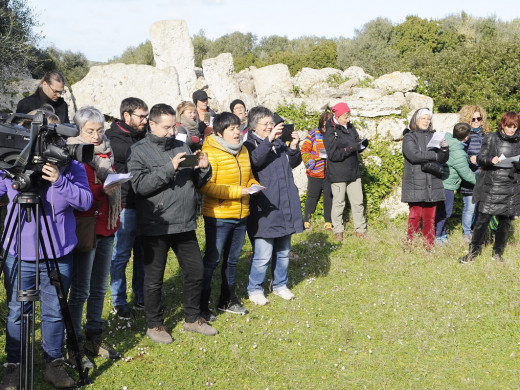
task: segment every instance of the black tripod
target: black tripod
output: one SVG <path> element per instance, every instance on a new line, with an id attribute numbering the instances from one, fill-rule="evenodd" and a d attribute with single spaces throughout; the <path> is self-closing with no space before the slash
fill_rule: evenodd
<path id="1" fill-rule="evenodd" d="M 34 192 L 21 192 L 16 195 L 13 201 L 13 206 L 4 224 L 4 230 L 0 243 L 0 248 L 3 248 L 17 204 L 17 217 L 12 227 L 10 236 L 4 251 L 0 259 L 0 273 L 2 272 L 15 232 L 17 232 L 18 243 L 17 288 L 17 299 L 21 306 L 20 343 L 20 351 L 21 361 L 19 383 L 19 389 L 34 389 L 34 352 L 35 330 L 34 322 L 35 314 L 35 302 L 40 300 L 39 277 L 39 249 L 41 248 L 50 283 L 55 286 L 66 330 L 69 352 L 74 358 L 79 375 L 79 379 L 76 383 L 75 387 L 81 387 L 90 383 L 88 376 L 88 369 L 82 369 L 81 360 L 78 341 L 76 337 L 67 303 L 67 297 L 63 285 L 55 250 L 41 197 Z M 21 265 L 19 256 L 21 252 L 21 230 L 23 214 L 21 210 L 25 211 L 25 219 L 29 223 L 33 217 L 38 237 L 34 236 L 36 252 L 35 261 L 36 272 L 35 289 L 21 290 Z M 44 223 L 46 236 L 50 244 L 53 258 L 49 259 L 40 227 L 40 212 Z M 24 313 L 25 302 L 33 302 L 30 313 Z"/>

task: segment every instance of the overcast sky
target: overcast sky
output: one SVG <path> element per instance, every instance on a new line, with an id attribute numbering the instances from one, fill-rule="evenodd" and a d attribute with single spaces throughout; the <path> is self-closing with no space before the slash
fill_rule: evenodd
<path id="1" fill-rule="evenodd" d="M 290 38 L 313 35 L 331 38 L 343 36 L 349 38 L 354 36 L 355 29 L 361 28 L 365 23 L 378 17 L 386 17 L 396 24 L 404 21 L 407 15 L 415 15 L 425 18 L 439 19 L 448 15 L 464 11 L 475 17 L 494 17 L 506 21 L 520 17 L 520 7 L 508 0 L 483 1 L 479 0 L 464 0 L 460 1 L 446 0 L 427 1 L 407 0 L 396 1 L 370 0 L 361 1 L 333 0 L 145 0 L 27 0 L 27 4 L 32 8 L 41 25 L 36 29 L 45 37 L 41 43 L 44 47 L 52 44 L 60 49 L 84 53 L 90 61 L 104 61 L 121 54 L 128 46 L 135 46 L 149 39 L 149 30 L 152 23 L 167 19 L 185 19 L 191 36 L 204 29 L 207 38 L 213 39 L 235 31 L 250 32 L 258 36 L 280 35 Z"/>

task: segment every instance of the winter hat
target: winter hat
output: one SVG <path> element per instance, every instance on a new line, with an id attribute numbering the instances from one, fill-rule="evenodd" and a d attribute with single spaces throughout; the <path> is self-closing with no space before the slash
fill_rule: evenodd
<path id="1" fill-rule="evenodd" d="M 280 123 L 285 122 L 285 119 L 284 119 L 279 115 L 275 112 L 274 114 L 273 112 L 273 118 L 274 126 L 278 125 Z"/>
<path id="2" fill-rule="evenodd" d="M 206 91 L 200 90 L 198 90 L 193 93 L 192 98 L 195 105 L 199 100 L 205 100 L 209 99 L 208 95 L 207 95 Z"/>
<path id="3" fill-rule="evenodd" d="M 347 112 L 349 112 L 351 111 L 349 107 L 346 103 L 342 102 L 341 102 L 339 103 L 338 103 L 332 107 L 332 111 L 337 119 L 337 117 L 339 117 Z"/>
<path id="4" fill-rule="evenodd" d="M 230 104 L 230 109 L 232 113 L 234 109 L 234 107 L 238 104 L 240 104 L 244 106 L 244 110 L 246 107 L 245 103 L 242 100 L 238 99 L 234 99 Z"/>

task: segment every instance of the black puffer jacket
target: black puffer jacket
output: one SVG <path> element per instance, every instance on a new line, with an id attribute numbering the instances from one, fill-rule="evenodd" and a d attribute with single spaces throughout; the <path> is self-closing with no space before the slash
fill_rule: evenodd
<path id="1" fill-rule="evenodd" d="M 51 100 L 43 91 L 40 85 L 37 91 L 33 94 L 19 101 L 17 105 L 16 112 L 19 113 L 24 113 L 26 114 L 34 110 L 39 109 L 45 104 L 51 105 L 54 109 L 55 113 L 59 118 L 61 123 L 69 123 L 68 112 L 68 106 L 64 99 L 61 97 L 56 101 Z"/>
<path id="2" fill-rule="evenodd" d="M 500 129 L 497 132 L 486 135 L 482 144 L 482 147 L 477 157 L 477 162 L 481 168 L 473 194 L 473 203 L 479 203 L 479 212 L 492 215 L 509 216 L 516 216 L 520 215 L 520 175 L 515 168 L 504 168 L 496 167 L 491 161 L 493 157 L 498 156 L 512 157 L 520 154 L 520 135 L 518 131 L 512 136 L 507 136 Z"/>
<path id="3" fill-rule="evenodd" d="M 350 123 L 347 123 L 347 127 L 341 125 L 335 122 L 333 118 L 326 122 L 326 131 L 323 137 L 323 141 L 327 154 L 327 168 L 326 177 L 331 182 L 351 182 L 357 180 L 360 176 L 359 161 L 360 141 L 358 133 L 354 126 Z"/>
<path id="4" fill-rule="evenodd" d="M 127 173 L 127 157 L 128 151 L 132 145 L 145 137 L 146 131 L 139 131 L 129 126 L 125 122 L 119 121 L 114 121 L 109 129 L 105 133 L 110 142 L 114 157 L 114 166 L 117 173 Z M 121 185 L 121 196 L 124 208 L 133 209 L 135 208 L 135 195 L 130 182 L 126 182 Z"/>
<path id="5" fill-rule="evenodd" d="M 437 149 L 433 150 L 427 148 L 427 144 L 431 139 L 434 133 L 427 130 L 422 130 L 412 131 L 406 128 L 403 133 L 403 149 L 404 163 L 401 201 L 406 203 L 423 202 L 436 202 L 445 200 L 445 194 L 443 184 L 441 179 L 429 173 L 423 172 L 421 168 L 422 163 L 430 161 L 436 161 L 442 164 L 446 162 L 449 158 L 449 152 Z"/>

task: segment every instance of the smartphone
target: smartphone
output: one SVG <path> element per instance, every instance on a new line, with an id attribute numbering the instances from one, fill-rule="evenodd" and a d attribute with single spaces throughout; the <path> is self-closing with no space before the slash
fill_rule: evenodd
<path id="1" fill-rule="evenodd" d="M 211 113 L 209 112 L 205 112 L 204 115 L 204 121 L 209 127 L 211 118 Z"/>
<path id="2" fill-rule="evenodd" d="M 282 135 L 281 138 L 282 142 L 288 142 L 292 141 L 292 133 L 294 130 L 294 124 L 286 124 L 284 123 L 282 131 Z"/>
<path id="3" fill-rule="evenodd" d="M 181 163 L 180 161 L 179 167 L 195 167 L 197 164 L 198 166 L 198 156 L 196 155 L 186 155 L 184 160 Z"/>

